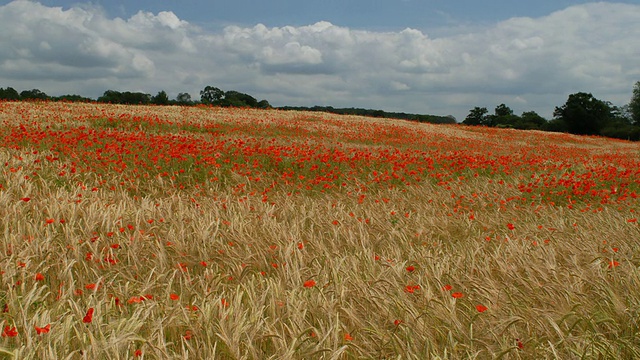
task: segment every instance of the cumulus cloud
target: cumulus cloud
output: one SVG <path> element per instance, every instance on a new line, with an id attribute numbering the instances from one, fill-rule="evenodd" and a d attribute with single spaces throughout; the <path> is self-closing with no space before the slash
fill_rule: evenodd
<path id="1" fill-rule="evenodd" d="M 195 94 L 206 85 L 246 92 L 277 105 L 312 105 L 355 106 L 399 111 L 455 115 L 460 121 L 473 106 L 492 107 L 503 102 L 519 111 L 535 110 L 549 117 L 554 107 L 563 103 L 570 92 L 591 91 L 596 97 L 619 104 L 627 103 L 634 82 L 640 79 L 640 5 L 597 3 L 575 6 L 538 18 L 514 18 L 472 31 L 433 37 L 424 30 L 411 29 L 383 32 L 352 29 L 324 22 L 301 26 L 268 27 L 259 23 L 252 27 L 229 26 L 220 32 L 205 31 L 167 11 L 156 14 L 140 11 L 129 19 L 109 18 L 99 8 L 83 6 L 66 9 L 45 6 L 31 1 L 18 0 L 0 7 L 0 85 L 24 89 L 36 87 L 52 95 L 73 92 L 96 96 L 109 89 L 155 92 L 163 89 L 174 95 L 181 91 Z"/>

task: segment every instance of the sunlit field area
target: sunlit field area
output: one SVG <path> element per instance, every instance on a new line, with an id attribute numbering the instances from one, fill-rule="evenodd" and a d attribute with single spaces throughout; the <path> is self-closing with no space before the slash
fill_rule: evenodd
<path id="1" fill-rule="evenodd" d="M 0 293 L 1 357 L 21 359 L 428 359 L 640 359 L 640 144 L 602 138 L 503 129 L 440 125 L 314 113 L 203 107 L 157 107 L 92 104 L 2 102 L 0 106 Z"/>

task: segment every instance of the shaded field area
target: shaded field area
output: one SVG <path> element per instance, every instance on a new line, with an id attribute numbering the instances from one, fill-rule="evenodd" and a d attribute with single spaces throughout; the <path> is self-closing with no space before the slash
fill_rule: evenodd
<path id="1" fill-rule="evenodd" d="M 93 104 L 0 102 L 0 253 L 0 318 L 1 324 L 0 353 L 9 358 L 221 358 L 225 359 L 488 358 L 519 359 L 564 358 L 640 358 L 639 317 L 640 306 L 639 267 L 640 144 L 596 137 L 490 128 L 443 125 L 308 112 L 202 107 L 166 107 Z"/>

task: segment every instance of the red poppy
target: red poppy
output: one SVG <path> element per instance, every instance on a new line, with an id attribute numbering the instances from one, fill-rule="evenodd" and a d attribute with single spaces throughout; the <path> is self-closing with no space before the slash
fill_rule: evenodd
<path id="1" fill-rule="evenodd" d="M 486 311 L 488 308 L 486 306 L 479 304 L 480 305 L 476 305 L 476 310 L 481 313 Z"/>
<path id="2" fill-rule="evenodd" d="M 45 279 L 44 275 L 40 273 L 36 273 L 35 277 L 35 281 L 43 281 Z"/>
<path id="3" fill-rule="evenodd" d="M 507 226 L 509 230 L 514 230 L 515 228 L 515 227 L 512 223 L 508 223 Z"/>
<path id="4" fill-rule="evenodd" d="M 414 266 L 408 266 L 407 268 L 406 266 L 406 271 L 411 272 L 412 272 L 416 269 L 415 268 Z"/>
<path id="5" fill-rule="evenodd" d="M 353 339 L 353 338 L 349 333 L 345 333 L 344 338 L 345 341 L 352 341 Z"/>
<path id="6" fill-rule="evenodd" d="M 23 197 L 25 198 L 20 199 L 25 202 L 29 202 L 31 199 L 28 197 Z"/>
<path id="7" fill-rule="evenodd" d="M 454 292 L 453 294 L 452 292 L 452 297 L 458 299 L 458 298 L 462 298 L 464 295 L 463 293 L 459 292 Z"/>
<path id="8" fill-rule="evenodd" d="M 42 327 L 34 326 L 35 329 L 37 334 L 39 335 L 41 334 L 45 334 L 50 332 L 50 324 L 45 325 L 47 326 Z"/>
<path id="9" fill-rule="evenodd" d="M 452 288 L 452 286 L 448 284 L 446 285 L 444 285 L 442 289 L 445 291 L 450 291 Z"/>
<path id="10" fill-rule="evenodd" d="M 415 291 L 420 289 L 420 285 L 407 285 L 405 288 L 405 292 L 410 293 L 414 293 Z"/>
<path id="11" fill-rule="evenodd" d="M 140 349 L 136 349 L 134 353 L 134 357 L 141 357 L 142 355 L 142 350 Z"/>
<path id="12" fill-rule="evenodd" d="M 94 308 L 89 308 L 86 314 L 83 319 L 83 322 L 86 323 L 91 323 L 92 321 L 93 316 L 94 312 Z"/>
<path id="13" fill-rule="evenodd" d="M 179 295 L 175 294 L 176 293 L 171 293 L 170 295 L 170 299 L 176 301 L 174 300 L 179 300 Z"/>
<path id="14" fill-rule="evenodd" d="M 315 286 L 316 284 L 317 283 L 313 280 L 308 280 L 304 282 L 303 285 L 306 288 L 310 288 Z"/>
<path id="15" fill-rule="evenodd" d="M 621 264 L 617 261 L 613 260 L 609 262 L 609 266 L 607 267 L 612 268 L 617 267 Z"/>
<path id="16" fill-rule="evenodd" d="M 16 327 L 6 326 L 5 326 L 1 335 L 3 337 L 14 337 L 18 335 L 18 333 Z"/>
<path id="17" fill-rule="evenodd" d="M 191 339 L 193 335 L 191 330 L 186 330 L 185 333 L 185 335 L 183 336 L 185 340 L 189 340 Z"/>
<path id="18" fill-rule="evenodd" d="M 401 324 L 402 322 L 402 320 L 397 319 L 395 320 L 394 321 L 394 325 L 397 326 Z"/>

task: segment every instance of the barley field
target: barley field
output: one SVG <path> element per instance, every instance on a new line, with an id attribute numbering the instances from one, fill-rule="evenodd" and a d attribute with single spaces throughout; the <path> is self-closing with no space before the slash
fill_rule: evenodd
<path id="1" fill-rule="evenodd" d="M 156 107 L 95 104 L 0 102 L 0 327 L 0 357 L 10 359 L 626 359 L 640 358 L 640 143 L 530 131 L 427 124 L 316 113 L 201 107 Z"/>

